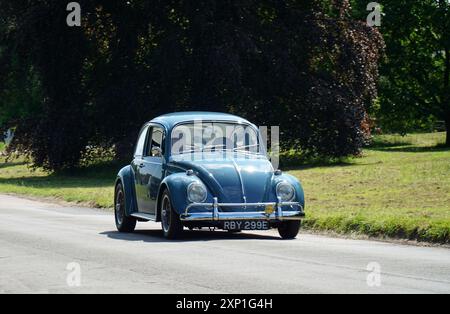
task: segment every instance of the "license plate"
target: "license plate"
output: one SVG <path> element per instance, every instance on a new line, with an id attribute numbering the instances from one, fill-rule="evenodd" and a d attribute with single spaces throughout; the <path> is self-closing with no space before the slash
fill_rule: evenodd
<path id="1" fill-rule="evenodd" d="M 224 224 L 223 229 L 226 230 L 269 230 L 270 226 L 268 221 L 225 221 Z"/>

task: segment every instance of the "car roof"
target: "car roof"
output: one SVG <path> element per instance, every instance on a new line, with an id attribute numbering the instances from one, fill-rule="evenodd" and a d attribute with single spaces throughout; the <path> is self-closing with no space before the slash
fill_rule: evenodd
<path id="1" fill-rule="evenodd" d="M 150 121 L 149 123 L 158 123 L 164 126 L 168 129 L 171 130 L 175 125 L 186 122 L 192 122 L 198 120 L 229 122 L 234 122 L 253 125 L 252 123 L 245 119 L 238 116 L 226 113 L 212 112 L 203 112 L 199 111 L 197 112 L 193 111 L 191 112 L 181 112 L 166 114 L 158 117 Z"/>

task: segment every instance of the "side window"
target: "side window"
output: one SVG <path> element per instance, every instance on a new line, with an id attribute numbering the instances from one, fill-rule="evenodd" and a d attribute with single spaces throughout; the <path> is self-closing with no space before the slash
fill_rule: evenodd
<path id="1" fill-rule="evenodd" d="M 142 157 L 144 151 L 144 147 L 146 142 L 147 134 L 148 134 L 149 126 L 146 126 L 141 132 L 137 143 L 134 156 L 137 157 Z"/>
<path id="2" fill-rule="evenodd" d="M 151 141 L 149 141 L 149 146 L 148 144 L 146 156 L 153 157 L 162 157 L 164 153 L 164 131 L 162 128 L 158 127 L 154 127 L 153 126 L 152 131 Z"/>

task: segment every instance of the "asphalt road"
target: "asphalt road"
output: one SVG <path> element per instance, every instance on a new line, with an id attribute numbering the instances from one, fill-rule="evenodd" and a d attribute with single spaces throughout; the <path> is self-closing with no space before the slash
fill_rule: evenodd
<path id="1" fill-rule="evenodd" d="M 303 234 L 295 241 L 281 241 L 275 231 L 232 235 L 224 232 L 188 231 L 184 240 L 172 242 L 163 239 L 157 223 L 140 223 L 135 234 L 125 235 L 116 233 L 112 213 L 91 209 L 67 207 L 0 195 L 0 293 L 198 293 L 202 294 L 223 293 L 450 293 L 450 250 L 445 248 L 427 248 L 369 241 L 339 239 Z"/>

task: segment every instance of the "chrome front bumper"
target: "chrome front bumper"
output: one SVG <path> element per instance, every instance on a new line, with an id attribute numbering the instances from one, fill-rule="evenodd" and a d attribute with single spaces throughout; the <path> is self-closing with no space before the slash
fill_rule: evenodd
<path id="1" fill-rule="evenodd" d="M 305 217 L 302 205 L 297 202 L 283 202 L 279 199 L 278 202 L 258 203 L 218 203 L 218 199 L 214 198 L 214 203 L 194 203 L 189 205 L 180 217 L 181 221 L 187 222 L 194 221 L 225 221 L 248 220 L 265 220 L 272 221 L 301 220 Z M 269 213 L 265 211 L 223 212 L 219 211 L 220 208 L 227 207 L 241 207 L 245 208 L 250 207 L 264 207 L 264 209 L 271 206 L 275 209 L 273 213 Z M 190 213 L 191 208 L 200 208 L 211 209 L 211 211 Z M 281 209 L 286 206 L 291 206 L 292 210 L 283 210 Z"/>

